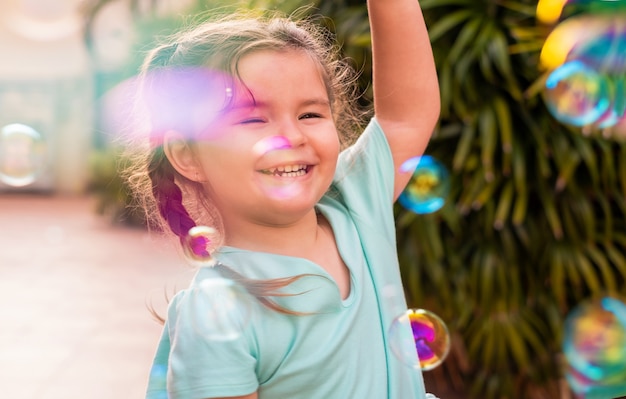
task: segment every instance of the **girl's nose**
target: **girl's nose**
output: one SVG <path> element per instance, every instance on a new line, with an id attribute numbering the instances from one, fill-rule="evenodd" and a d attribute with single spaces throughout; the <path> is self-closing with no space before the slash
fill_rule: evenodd
<path id="1" fill-rule="evenodd" d="M 279 135 L 287 139 L 291 147 L 297 147 L 302 145 L 307 142 L 307 137 L 305 133 L 299 125 L 297 120 L 293 121 L 289 120 L 290 121 L 285 121 L 280 124 Z"/>

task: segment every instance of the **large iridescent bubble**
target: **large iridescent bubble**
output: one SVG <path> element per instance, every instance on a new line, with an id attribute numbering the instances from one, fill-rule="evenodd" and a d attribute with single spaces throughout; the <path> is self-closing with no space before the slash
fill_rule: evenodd
<path id="1" fill-rule="evenodd" d="M 603 26 L 605 28 L 597 32 L 587 30 L 587 35 L 591 40 L 583 40 L 571 49 L 569 56 L 571 59 L 580 60 L 590 67 L 602 72 L 610 75 L 621 76 L 626 72 L 626 15 L 623 15 L 624 21 L 620 18 L 602 18 Z"/>
<path id="2" fill-rule="evenodd" d="M 398 199 L 399 203 L 408 210 L 418 214 L 423 214 L 432 213 L 439 210 L 445 203 L 450 190 L 450 180 L 447 168 L 440 162 L 432 156 L 424 155 L 425 156 L 411 158 L 402 164 L 400 168 L 400 173 L 413 173 L 406 187 Z"/>
<path id="3" fill-rule="evenodd" d="M 554 25 L 543 46 L 540 58 L 540 66 L 548 71 L 544 93 L 544 99 L 549 110 L 556 119 L 565 124 L 581 127 L 606 129 L 620 124 L 625 119 L 626 97 L 624 82 L 626 75 L 626 1 L 588 1 L 541 0 L 537 8 L 537 17 L 540 21 Z"/>
<path id="4" fill-rule="evenodd" d="M 626 394 L 626 303 L 616 298 L 606 297 L 599 300 L 586 302 L 579 305 L 566 318 L 564 329 L 563 350 L 567 364 L 567 377 L 574 391 L 581 393 L 598 392 L 607 392 L 620 393 L 620 395 L 604 397 L 614 397 Z"/>
<path id="5" fill-rule="evenodd" d="M 447 327 L 443 320 L 435 314 L 425 309 L 408 309 L 393 320 L 388 332 L 388 338 L 391 351 L 402 363 L 410 367 L 427 371 L 439 366 L 446 358 L 450 349 L 450 335 Z"/>
<path id="6" fill-rule="evenodd" d="M 193 265 L 202 268 L 198 273 L 196 279 L 186 292 L 185 298 L 188 302 L 188 306 L 182 307 L 182 317 L 189 319 L 194 333 L 210 341 L 226 341 L 238 339 L 243 333 L 249 322 L 251 315 L 251 305 L 250 296 L 245 288 L 235 281 L 224 277 L 215 269 L 221 266 L 214 257 L 218 235 L 216 230 L 207 226 L 195 226 L 189 230 L 188 234 L 183 241 L 183 249 L 188 262 Z"/>

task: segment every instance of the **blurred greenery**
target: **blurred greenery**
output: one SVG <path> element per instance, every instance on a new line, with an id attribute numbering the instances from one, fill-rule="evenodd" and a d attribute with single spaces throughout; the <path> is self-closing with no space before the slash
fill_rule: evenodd
<path id="1" fill-rule="evenodd" d="M 452 190 L 445 206 L 434 214 L 418 215 L 396 206 L 398 248 L 409 305 L 434 311 L 447 322 L 453 338 L 453 351 L 441 367 L 426 373 L 427 383 L 475 398 L 555 398 L 569 395 L 563 380 L 561 346 L 563 319 L 582 300 L 609 295 L 626 295 L 626 143 L 612 136 L 610 131 L 583 131 L 558 123 L 547 111 L 540 92 L 545 73 L 538 68 L 539 50 L 551 28 L 535 21 L 536 0 L 420 0 L 428 25 L 440 81 L 442 104 L 441 118 L 427 152 L 450 168 Z M 240 2 L 252 8 L 278 8 L 290 12 L 311 3 L 318 9 L 308 10 L 329 17 L 321 20 L 337 37 L 345 53 L 362 73 L 363 102 L 371 101 L 371 52 L 365 0 L 269 1 Z M 155 31 L 163 32 L 164 20 L 144 21 L 143 47 L 155 37 Z M 104 202 L 115 202 L 122 208 L 127 198 L 104 193 L 108 190 L 123 190 L 111 182 L 100 191 Z M 199 1 L 198 11 L 234 2 Z M 109 167 L 104 155 L 95 169 Z M 177 26 L 178 22 L 165 21 L 169 28 Z"/>

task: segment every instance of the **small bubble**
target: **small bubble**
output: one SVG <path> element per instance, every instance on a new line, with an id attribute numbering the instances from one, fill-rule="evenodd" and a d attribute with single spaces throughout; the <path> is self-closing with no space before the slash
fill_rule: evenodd
<path id="1" fill-rule="evenodd" d="M 589 385 L 606 385 L 616 381 L 626 381 L 626 304 L 618 299 L 607 297 L 601 300 L 584 302 L 572 310 L 566 318 L 564 328 L 563 351 L 568 364 L 575 373 L 586 380 Z"/>
<path id="2" fill-rule="evenodd" d="M 21 187 L 29 185 L 35 182 L 44 167 L 45 159 L 45 144 L 41 136 L 36 130 L 29 126 L 22 124 L 16 123 L 4 126 L 0 131 L 0 181 L 10 186 L 17 187 Z"/>
<path id="3" fill-rule="evenodd" d="M 216 248 L 217 242 L 217 232 L 214 228 L 206 226 L 195 226 L 189 230 L 189 231 L 183 242 L 183 250 L 186 258 L 191 265 L 202 267 L 210 267 L 215 266 L 216 262 L 212 255 Z"/>
<path id="4" fill-rule="evenodd" d="M 445 166 L 433 157 L 425 155 L 425 156 L 411 158 L 403 163 L 400 168 L 400 172 L 407 173 L 412 171 L 412 176 L 403 192 L 398 199 L 399 203 L 408 210 L 418 214 L 425 214 L 434 212 L 440 209 L 444 205 L 450 190 L 450 185 L 449 174 Z"/>
<path id="5" fill-rule="evenodd" d="M 448 329 L 442 319 L 430 311 L 422 309 L 409 309 L 394 319 L 389 329 L 389 345 L 395 356 L 405 365 L 427 371 L 439 366 L 446 358 L 450 349 L 450 337 Z"/>
<path id="6" fill-rule="evenodd" d="M 595 123 L 608 111 L 611 104 L 610 91 L 610 83 L 606 77 L 580 61 L 570 61 L 555 69 L 546 80 L 544 98 L 548 109 L 556 119 L 563 123 L 578 126 L 583 126 Z"/>

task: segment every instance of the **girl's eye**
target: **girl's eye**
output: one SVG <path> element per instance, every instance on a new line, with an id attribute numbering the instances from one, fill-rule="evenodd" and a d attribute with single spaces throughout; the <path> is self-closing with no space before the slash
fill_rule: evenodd
<path id="1" fill-rule="evenodd" d="M 240 124 L 250 124 L 259 123 L 263 123 L 263 120 L 260 118 L 250 118 L 241 121 Z"/>
<path id="2" fill-rule="evenodd" d="M 317 118 L 321 118 L 321 115 L 316 113 L 307 113 L 300 116 L 300 119 L 306 119 Z"/>

